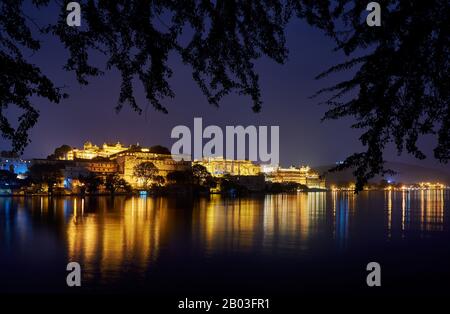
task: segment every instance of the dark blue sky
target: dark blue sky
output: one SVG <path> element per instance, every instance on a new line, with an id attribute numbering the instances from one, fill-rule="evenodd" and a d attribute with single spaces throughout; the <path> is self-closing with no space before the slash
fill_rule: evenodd
<path id="1" fill-rule="evenodd" d="M 170 81 L 176 94 L 175 99 L 168 99 L 163 102 L 169 110 L 168 115 L 155 111 L 151 105 L 147 105 L 140 82 L 135 83 L 139 103 L 146 109 L 141 116 L 125 106 L 119 115 L 113 111 L 119 96 L 120 78 L 117 71 L 108 71 L 104 76 L 91 79 L 89 86 L 79 86 L 72 73 L 65 72 L 62 68 L 67 58 L 67 53 L 60 43 L 50 37 L 43 38 L 42 49 L 31 57 L 32 62 L 40 65 L 45 73 L 60 86 L 65 86 L 70 97 L 57 105 L 38 98 L 34 102 L 41 114 L 38 124 L 31 132 L 32 143 L 25 150 L 24 157 L 45 157 L 61 144 L 66 144 L 79 147 L 87 140 L 97 143 L 121 141 L 126 144 L 139 143 L 146 146 L 161 144 L 170 147 L 174 141 L 170 137 L 171 129 L 178 124 L 193 125 L 193 117 L 202 117 L 204 125 L 215 124 L 220 126 L 231 125 L 280 125 L 280 160 L 282 165 L 301 164 L 320 165 L 333 163 L 362 148 L 358 140 L 361 131 L 350 129 L 351 119 L 319 122 L 327 108 L 317 104 L 317 100 L 308 98 L 317 90 L 332 83 L 330 79 L 317 81 L 313 78 L 323 70 L 343 60 L 343 55 L 332 51 L 334 46 L 331 40 L 302 21 L 295 20 L 287 28 L 287 44 L 290 52 L 288 61 L 282 66 L 268 59 L 259 60 L 256 67 L 260 76 L 263 104 L 262 113 L 252 113 L 250 98 L 233 94 L 223 99 L 219 109 L 210 105 L 191 78 L 191 69 L 183 65 L 176 54 L 170 58 L 175 73 Z M 433 139 L 422 140 L 422 146 L 429 157 L 426 161 L 419 161 L 407 156 L 397 157 L 394 149 L 388 149 L 386 159 L 443 168 L 449 168 L 434 161 L 430 153 L 434 143 Z M 29 12 L 42 25 L 58 17 L 53 7 L 40 12 L 35 11 Z M 0 149 L 8 149 L 9 142 L 2 141 Z M 333 79 L 343 79 L 345 74 L 338 74 Z M 101 58 L 92 59 L 103 65 Z"/>

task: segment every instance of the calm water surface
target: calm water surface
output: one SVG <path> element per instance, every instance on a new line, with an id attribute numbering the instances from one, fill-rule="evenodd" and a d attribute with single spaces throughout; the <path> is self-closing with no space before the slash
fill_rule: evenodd
<path id="1" fill-rule="evenodd" d="M 74 261 L 80 263 L 82 270 L 82 286 L 76 292 L 97 293 L 150 293 L 154 295 L 255 295 L 362 294 L 369 293 L 366 284 L 366 263 L 373 261 L 380 262 L 382 269 L 382 288 L 376 292 L 388 295 L 426 295 L 450 293 L 450 190 L 445 190 L 401 192 L 364 192 L 357 196 L 344 192 L 300 193 L 292 195 L 271 195 L 243 198 L 226 198 L 216 195 L 206 198 L 194 199 L 170 197 L 141 198 L 137 197 L 53 198 L 41 197 L 19 198 L 0 197 L 0 292 L 49 292 L 73 293 L 65 284 L 67 262 Z"/>

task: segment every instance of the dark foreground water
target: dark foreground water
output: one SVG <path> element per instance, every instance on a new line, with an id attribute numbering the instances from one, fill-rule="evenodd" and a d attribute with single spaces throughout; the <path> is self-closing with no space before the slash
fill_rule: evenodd
<path id="1" fill-rule="evenodd" d="M 14 198 L 0 198 L 0 293 L 7 293 L 140 293 L 154 296 L 256 296 L 359 295 L 373 293 L 385 295 L 449 295 L 450 288 L 450 190 L 445 190 L 401 192 L 364 192 L 357 196 L 345 192 L 301 193 L 294 195 L 272 195 L 244 198 L 225 198 L 214 195 L 208 198 L 194 199 L 168 197 L 144 198 L 108 197 L 82 198 L 72 197 L 51 199 L 46 197 Z M 79 262 L 82 272 L 82 288 L 68 288 L 66 284 L 66 264 L 73 261 Z M 366 265 L 373 261 L 381 264 L 382 288 L 368 288 L 366 284 Z"/>

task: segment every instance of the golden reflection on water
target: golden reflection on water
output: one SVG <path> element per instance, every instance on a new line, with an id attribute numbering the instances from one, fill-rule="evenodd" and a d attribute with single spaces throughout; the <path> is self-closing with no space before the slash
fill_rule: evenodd
<path id="1" fill-rule="evenodd" d="M 401 230 L 403 231 L 410 226 L 410 193 L 406 191 L 402 191 L 402 211 Z M 422 197 L 423 197 L 422 191 L 420 191 Z M 421 197 L 421 202 L 424 200 Z"/>
<path id="2" fill-rule="evenodd" d="M 444 190 L 427 190 L 423 192 L 425 193 L 424 198 L 421 198 L 421 205 L 420 209 L 421 217 L 420 222 L 421 230 L 428 231 L 443 231 L 444 213 Z"/>
<path id="3" fill-rule="evenodd" d="M 435 190 L 405 191 L 402 192 L 402 231 L 414 230 L 427 231 L 442 231 L 444 224 L 444 196 L 445 190 L 439 189 Z M 416 205 L 411 203 L 416 203 Z"/>
<path id="4" fill-rule="evenodd" d="M 389 191 L 385 191 L 385 201 L 387 197 L 387 207 L 388 225 L 388 237 L 391 238 L 392 234 L 392 221 L 393 217 L 392 208 L 392 190 L 387 190 Z"/>
<path id="5" fill-rule="evenodd" d="M 262 211 L 261 202 L 255 199 L 224 199 L 218 195 L 211 195 L 210 200 L 201 199 L 193 209 L 192 218 L 193 235 L 194 240 L 204 244 L 206 251 L 211 251 L 218 248 L 243 249 L 249 248 L 254 245 L 256 240 L 254 237 L 256 230 L 262 226 L 262 220 L 263 216 L 258 214 Z"/>
<path id="6" fill-rule="evenodd" d="M 302 193 L 287 195 L 267 195 L 262 197 L 229 199 L 216 195 L 195 201 L 191 212 L 181 218 L 192 220 L 188 232 L 193 247 L 199 248 L 208 254 L 227 251 L 240 252 L 248 252 L 252 250 L 307 250 L 312 248 L 314 239 L 321 234 L 331 234 L 340 247 L 346 247 L 355 217 L 361 214 L 357 207 L 371 205 L 367 194 L 356 195 L 350 192 Z M 39 198 L 41 212 L 52 211 L 58 216 L 72 214 L 66 228 L 68 253 L 70 259 L 79 260 L 92 265 L 97 264 L 102 270 L 113 271 L 131 263 L 136 266 L 144 268 L 154 263 L 158 256 L 162 238 L 170 242 L 170 234 L 177 228 L 173 209 L 168 203 L 169 198 L 141 198 L 119 199 L 112 203 L 106 198 L 99 198 L 94 207 L 84 199 L 54 200 Z M 400 229 L 403 238 L 408 230 L 433 231 L 442 231 L 444 224 L 444 190 L 431 190 L 429 191 L 398 192 L 388 191 L 384 192 L 385 220 L 388 224 L 384 234 L 391 239 L 393 230 Z M 58 214 L 57 208 L 63 208 L 62 214 Z M 396 220 L 396 210 L 401 220 Z"/>
<path id="7" fill-rule="evenodd" d="M 108 203 L 106 199 L 98 199 L 95 210 L 86 213 L 84 200 L 73 199 L 73 213 L 72 218 L 67 225 L 67 247 L 69 260 L 81 262 L 85 268 L 99 267 L 102 272 L 118 272 L 131 265 L 144 270 L 155 261 L 158 255 L 160 240 L 160 235 L 167 222 L 167 199 L 132 198 Z"/>
<path id="8" fill-rule="evenodd" d="M 244 200 L 225 200 L 216 195 L 209 201 L 203 201 L 194 209 L 193 220 L 193 231 L 195 238 L 202 242 L 207 252 L 226 250 L 240 250 L 244 251 L 257 248 L 273 250 L 278 248 L 304 250 L 313 247 L 312 240 L 321 232 L 331 232 L 339 247 L 343 248 L 347 246 L 354 224 L 369 223 L 378 236 L 392 238 L 395 230 L 401 231 L 399 235 L 404 238 L 407 232 L 416 231 L 428 232 L 444 230 L 444 216 L 447 190 L 428 190 L 426 191 L 402 191 L 366 192 L 356 195 L 352 192 L 310 193 L 300 193 L 296 195 L 267 195 L 261 200 L 250 199 Z M 387 222 L 387 226 L 377 225 L 380 218 Z M 387 209 L 384 214 L 379 209 L 383 207 Z M 367 219 L 367 215 L 373 216 L 373 219 Z M 359 225 L 363 232 L 364 226 Z M 379 198 L 384 192 L 384 197 Z"/>
<path id="9" fill-rule="evenodd" d="M 218 195 L 211 196 L 210 200 L 201 200 L 193 211 L 192 219 L 194 240 L 199 241 L 207 253 L 226 250 L 245 251 L 256 249 L 299 248 L 300 250 L 308 248 L 308 239 L 319 230 L 321 224 L 325 224 L 326 204 L 326 193 L 300 193 L 293 195 L 269 195 L 259 198 L 237 199 L 224 199 Z"/>
<path id="10" fill-rule="evenodd" d="M 105 274 L 110 278 L 131 267 L 142 272 L 152 267 L 159 258 L 163 249 L 171 247 L 170 254 L 183 254 L 197 249 L 206 254 L 225 253 L 290 251 L 295 252 L 325 250 L 330 241 L 340 248 L 346 247 L 350 239 L 363 236 L 386 237 L 390 239 L 399 239 L 407 237 L 409 232 L 418 232 L 422 235 L 445 231 L 447 225 L 449 190 L 410 191 L 364 192 L 358 195 L 348 192 L 301 193 L 286 195 L 271 195 L 243 198 L 226 198 L 216 195 L 191 201 L 183 200 L 177 202 L 168 197 L 148 198 L 101 197 L 97 198 L 56 198 L 40 197 L 9 199 L 0 199 L 2 224 L 4 239 L 10 239 L 15 231 L 24 242 L 33 231 L 33 221 L 45 223 L 57 236 L 58 241 L 64 238 L 68 260 L 80 262 L 87 271 L 86 275 L 98 273 Z M 366 223 L 371 224 L 372 229 L 364 228 Z M 13 208 L 18 208 L 13 217 Z"/>
<path id="11" fill-rule="evenodd" d="M 389 191 L 385 191 L 385 200 L 387 211 L 387 222 L 388 236 L 391 236 L 392 230 L 396 228 L 395 211 L 397 208 L 400 212 L 400 217 L 399 226 L 402 233 L 402 237 L 405 237 L 407 231 L 422 231 L 427 232 L 440 231 L 444 230 L 445 203 L 448 198 L 445 194 L 449 191 L 442 189 L 436 189 L 434 190 L 409 190 L 393 192 Z M 401 199 L 397 205 L 397 197 Z"/>

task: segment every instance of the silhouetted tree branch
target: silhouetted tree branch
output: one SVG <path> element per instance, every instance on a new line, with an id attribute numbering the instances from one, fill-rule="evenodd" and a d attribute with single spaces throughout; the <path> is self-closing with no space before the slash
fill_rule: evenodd
<path id="1" fill-rule="evenodd" d="M 237 0 L 116 0 L 80 0 L 83 14 L 82 27 L 67 27 L 66 22 L 67 11 L 62 5 L 58 24 L 46 28 L 62 41 L 71 55 L 64 68 L 74 72 L 80 84 L 88 84 L 89 77 L 103 74 L 105 70 L 117 69 L 123 79 L 118 99 L 117 112 L 127 103 L 139 114 L 142 110 L 135 97 L 133 82 L 139 81 L 143 84 L 147 100 L 159 111 L 168 112 L 162 101 L 175 95 L 168 82 L 174 70 L 168 65 L 169 54 L 178 54 L 184 63 L 192 68 L 192 76 L 210 103 L 217 106 L 222 97 L 232 92 L 250 96 L 255 113 L 261 109 L 261 95 L 254 61 L 264 55 L 282 64 L 286 59 L 284 28 L 289 19 L 297 17 L 322 30 L 336 41 L 336 50 L 341 50 L 348 56 L 348 60 L 325 71 L 318 78 L 342 71 L 352 70 L 352 78 L 319 91 L 317 95 L 328 94 L 326 102 L 330 107 L 323 119 L 338 119 L 349 115 L 357 120 L 351 127 L 363 130 L 360 140 L 367 150 L 352 155 L 334 170 L 354 168 L 357 191 L 376 174 L 385 173 L 383 151 L 388 144 L 394 143 L 400 153 L 404 150 L 420 159 L 426 158 L 418 146 L 418 141 L 423 135 L 432 134 L 438 141 L 433 155 L 445 164 L 450 158 L 449 59 L 449 33 L 450 7 L 447 0 L 412 1 L 408 0 L 378 0 L 382 7 L 382 27 L 368 27 L 365 22 L 367 1 L 345 0 L 264 0 L 257 1 Z M 0 127 L 3 137 L 12 141 L 14 150 L 21 151 L 28 142 L 28 130 L 35 124 L 39 114 L 30 102 L 30 97 L 37 95 L 58 103 L 63 95 L 36 66 L 29 64 L 22 55 L 22 49 L 39 50 L 39 42 L 32 37 L 22 10 L 22 0 L 5 0 L 0 3 Z M 16 128 L 9 122 L 4 113 L 7 106 L 15 106 L 23 111 Z M 90 58 L 94 52 L 105 54 L 106 65 L 91 65 Z M 32 0 L 39 9 L 48 4 L 49 0 Z"/>
<path id="2" fill-rule="evenodd" d="M 395 143 L 399 154 L 404 150 L 421 160 L 426 157 L 418 146 L 419 139 L 424 135 L 431 134 L 437 138 L 437 145 L 434 151 L 434 157 L 443 163 L 448 163 L 450 156 L 450 73 L 449 69 L 450 41 L 450 29 L 447 24 L 450 19 L 450 6 L 448 0 L 415 1 L 405 0 L 378 1 L 382 7 L 382 27 L 368 27 L 365 21 L 367 1 L 350 0 L 322 1 L 293 0 L 291 5 L 300 17 L 306 17 L 310 23 L 321 28 L 336 40 L 337 50 L 341 50 L 350 58 L 346 62 L 332 67 L 316 78 L 321 78 L 336 72 L 352 69 L 355 73 L 350 79 L 321 90 L 318 94 L 329 94 L 328 99 L 324 102 L 331 107 L 325 114 L 324 119 L 337 119 L 348 116 L 354 117 L 357 121 L 351 127 L 363 130 L 360 140 L 367 150 L 349 156 L 342 165 L 337 166 L 334 170 L 353 168 L 357 180 L 356 189 L 361 190 L 366 182 L 377 174 L 383 174 L 391 171 L 384 168 L 383 150 L 390 143 Z"/>
<path id="3" fill-rule="evenodd" d="M 254 61 L 263 54 L 280 63 L 285 60 L 287 52 L 285 47 L 284 28 L 285 22 L 282 2 L 273 0 L 255 1 L 237 0 L 239 1 L 173 0 L 160 1 L 126 0 L 112 1 L 100 0 L 96 1 L 81 1 L 84 27 L 68 27 L 65 23 L 67 12 L 62 8 L 59 23 L 49 29 L 57 35 L 69 50 L 70 56 L 65 69 L 75 71 L 80 84 L 87 84 L 89 76 L 97 76 L 104 72 L 98 66 L 90 64 L 89 57 L 92 51 L 104 53 L 107 59 L 106 68 L 116 68 L 121 72 L 122 82 L 118 104 L 115 110 L 120 111 L 124 104 L 128 104 L 140 114 L 142 110 L 135 97 L 133 80 L 137 79 L 143 84 L 147 99 L 157 110 L 167 113 L 167 109 L 162 103 L 162 99 L 175 97 L 168 81 L 174 71 L 168 63 L 169 53 L 175 53 L 181 56 L 183 62 L 192 68 L 192 76 L 211 104 L 218 105 L 221 98 L 233 91 L 252 97 L 253 111 L 259 111 L 261 107 L 261 98 L 257 75 L 254 69 Z"/>
<path id="4" fill-rule="evenodd" d="M 23 50 L 37 51 L 40 47 L 39 41 L 33 38 L 32 33 L 26 22 L 29 18 L 22 12 L 23 0 L 2 0 L 0 4 L 0 115 L 0 129 L 2 137 L 12 142 L 12 147 L 15 152 L 22 152 L 29 141 L 28 132 L 36 123 L 40 113 L 31 103 L 31 97 L 36 96 L 45 98 L 52 102 L 58 103 L 64 95 L 38 67 L 29 63 L 23 55 Z M 10 107 L 16 107 L 18 114 L 18 120 L 14 123 L 6 118 L 6 110 Z M 32 0 L 33 4 L 40 7 L 48 2 L 44 0 Z"/>

